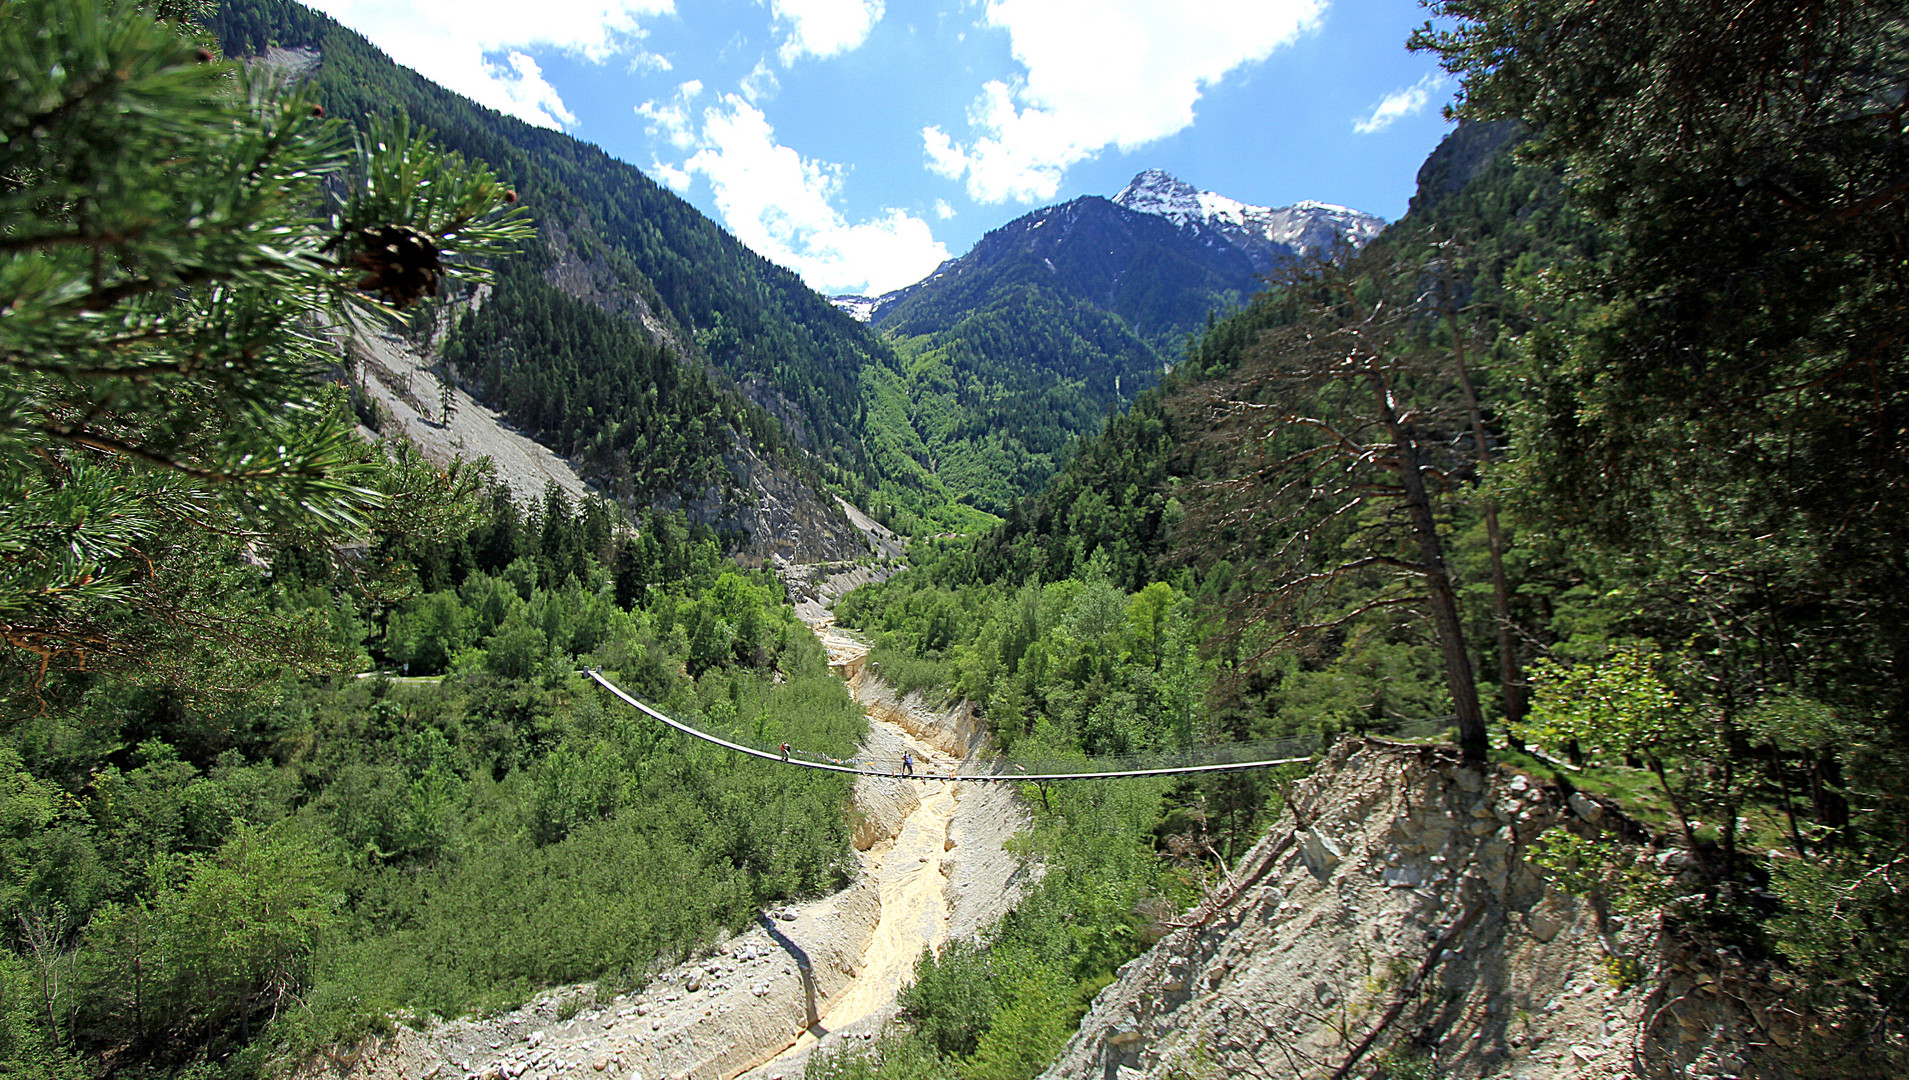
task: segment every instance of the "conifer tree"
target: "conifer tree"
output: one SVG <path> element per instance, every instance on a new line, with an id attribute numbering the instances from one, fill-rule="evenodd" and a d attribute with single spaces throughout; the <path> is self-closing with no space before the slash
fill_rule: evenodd
<path id="1" fill-rule="evenodd" d="M 1443 504 L 1460 470 L 1449 434 L 1464 414 L 1444 358 L 1417 356 L 1405 341 L 1413 310 L 1397 295 L 1416 282 L 1411 269 L 1367 258 L 1361 278 L 1331 260 L 1298 272 L 1278 300 L 1287 315 L 1261 337 L 1237 371 L 1187 400 L 1188 424 L 1207 426 L 1206 443 L 1228 474 L 1194 487 L 1183 528 L 1188 550 L 1204 560 L 1226 558 L 1261 566 L 1267 580 L 1248 600 L 1238 632 L 1273 627 L 1255 662 L 1277 651 L 1304 648 L 1361 620 L 1404 609 L 1422 615 L 1441 656 L 1458 737 L 1468 761 L 1486 760 L 1488 738 L 1447 549 Z"/>
<path id="2" fill-rule="evenodd" d="M 113 0 L 20 0 L 0 6 L 0 474 L 0 638 L 39 667 L 140 651 L 116 620 L 145 595 L 165 562 L 156 554 L 182 536 L 294 529 L 337 538 L 378 504 L 372 465 L 353 435 L 350 414 L 317 378 L 334 361 L 320 328 L 394 318 L 449 277 L 482 278 L 474 259 L 500 253 L 529 232 L 513 193 L 488 171 L 439 150 L 400 118 L 354 134 L 267 68 L 220 61 L 185 25 Z"/>
<path id="3" fill-rule="evenodd" d="M 1664 659 L 1652 666 L 1633 661 L 1632 687 L 1665 686 L 1704 726 L 1674 754 L 1708 786 L 1721 819 L 1712 911 L 1758 911 L 1770 897 L 1746 896 L 1733 807 L 1744 784 L 1789 807 L 1792 789 L 1808 793 L 1817 822 L 1792 829 L 1793 857 L 1767 860 L 1779 913 L 1758 928 L 1797 969 L 1786 1010 L 1826 1018 L 1797 1049 L 1820 1075 L 1902 1075 L 1908 1055 L 1899 1016 L 1909 988 L 1909 667 L 1909 270 L 1909 18 L 1900 2 L 1756 0 L 1726 6 L 1678 0 L 1440 0 L 1412 46 L 1434 52 L 1464 83 L 1455 112 L 1469 120 L 1516 119 L 1534 133 L 1520 156 L 1566 171 L 1572 200 L 1612 234 L 1608 254 L 1551 282 L 1582 314 L 1525 342 L 1525 414 L 1510 458 L 1525 513 L 1598 573 L 1611 627 Z M 1564 699 L 1591 679 L 1623 674 L 1625 652 L 1612 650 L 1600 671 L 1558 681 Z M 1617 722 L 1609 709 L 1579 724 Z"/>

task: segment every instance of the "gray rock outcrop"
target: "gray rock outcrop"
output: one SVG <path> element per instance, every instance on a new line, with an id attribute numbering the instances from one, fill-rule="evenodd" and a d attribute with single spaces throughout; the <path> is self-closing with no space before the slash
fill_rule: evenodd
<path id="1" fill-rule="evenodd" d="M 1754 1055 L 1768 1021 L 1703 988 L 1707 977 L 1674 949 L 1655 916 L 1623 921 L 1552 883 L 1530 859 L 1533 841 L 1552 828 L 1597 835 L 1586 810 L 1615 824 L 1616 808 L 1588 799 L 1576 810 L 1562 793 L 1507 771 L 1462 764 L 1448 749 L 1357 741 L 1342 743 L 1314 775 L 1294 786 L 1285 815 L 1214 893 L 1101 993 L 1045 1079 L 1119 1080 L 1240 1075 L 1270 1080 L 1412 1075 L 1542 1078 L 1782 1076 Z"/>

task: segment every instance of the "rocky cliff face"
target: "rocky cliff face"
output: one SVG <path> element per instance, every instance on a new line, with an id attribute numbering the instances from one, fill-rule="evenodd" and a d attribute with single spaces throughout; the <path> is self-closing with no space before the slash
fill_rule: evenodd
<path id="1" fill-rule="evenodd" d="M 1445 750 L 1368 742 L 1344 743 L 1313 776 L 1294 786 L 1285 815 L 1216 892 L 1100 995 L 1047 1078 L 1122 1080 L 1250 1075 L 1258 1078 L 1403 1076 L 1563 1078 L 1784 1076 L 1767 1054 L 1776 1017 L 1718 990 L 1719 980 L 1653 918 L 1624 921 L 1550 883 L 1528 857 L 1537 836 L 1562 827 L 1590 836 L 1619 820 L 1614 809 L 1580 795 L 1569 798 L 1508 772 L 1463 765 Z"/>
<path id="2" fill-rule="evenodd" d="M 733 479 L 727 486 L 710 489 L 680 505 L 690 519 L 742 538 L 735 555 L 748 564 L 776 560 L 804 563 L 860 558 L 869 552 L 869 545 L 836 504 L 796 477 L 783 463 L 763 457 L 739 433 L 731 432 L 731 451 L 723 456 Z M 621 281 L 600 251 L 586 260 L 558 223 L 543 225 L 553 260 L 545 278 L 567 294 L 639 323 L 652 339 L 680 355 L 689 355 L 685 336 L 668 312 L 659 310 L 640 291 Z M 809 419 L 771 381 L 751 376 L 739 384 L 747 396 L 781 422 L 803 448 L 809 445 Z"/>
<path id="3" fill-rule="evenodd" d="M 734 480 L 728 489 L 713 487 L 679 506 L 691 521 L 740 538 L 733 555 L 745 564 L 760 565 L 776 562 L 811 563 L 858 559 L 869 554 L 871 547 L 838 506 L 817 493 L 778 462 L 761 457 L 740 437 L 733 434 L 731 448 L 723 460 Z M 672 509 L 680 504 L 664 503 Z"/>
<path id="4" fill-rule="evenodd" d="M 443 367 L 435 350 L 393 333 L 352 332 L 347 343 L 366 393 L 376 402 L 385 424 L 368 437 L 403 437 L 416 443 L 430 461 L 444 466 L 456 457 L 492 459 L 498 477 L 521 499 L 540 499 L 547 484 L 554 483 L 574 499 L 583 497 L 593 489 L 567 460 L 511 428 L 503 416 L 475 401 L 459 387 L 452 390 L 453 412 L 446 417 L 441 406 Z M 741 437 L 732 433 L 731 451 L 723 457 L 733 479 L 727 488 L 713 487 L 686 503 L 668 503 L 685 510 L 689 518 L 740 538 L 734 555 L 745 563 L 807 563 L 862 559 L 878 544 L 896 547 L 894 539 L 865 534 L 852 523 L 844 504 L 817 493 L 781 463 L 758 455 Z"/>
<path id="5" fill-rule="evenodd" d="M 586 301 L 611 314 L 622 316 L 640 324 L 653 340 L 667 345 L 679 356 L 690 355 L 689 338 L 668 309 L 661 309 L 636 286 L 624 280 L 606 256 L 600 242 L 581 244 L 573 241 L 572 232 L 559 218 L 538 221 L 541 238 L 552 259 L 544 277 L 551 285 L 574 298 Z"/>
<path id="6" fill-rule="evenodd" d="M 1437 202 L 1462 190 L 1485 171 L 1507 147 L 1514 146 L 1529 133 L 1515 119 L 1488 122 L 1462 121 L 1449 133 L 1421 166 L 1416 178 L 1416 193 L 1411 200 L 1408 213 L 1424 214 Z"/>

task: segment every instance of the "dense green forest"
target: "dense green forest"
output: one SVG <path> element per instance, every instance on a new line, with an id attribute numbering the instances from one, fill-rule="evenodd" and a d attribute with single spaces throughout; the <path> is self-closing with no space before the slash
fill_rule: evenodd
<path id="1" fill-rule="evenodd" d="M 392 1012 L 451 1015 L 515 1002 L 542 986 L 598 977 L 628 983 L 749 921 L 766 904 L 842 885 L 849 869 L 842 780 L 781 777 L 680 739 L 604 700 L 575 670 L 594 663 L 672 712 L 718 731 L 847 754 L 864 720 L 774 586 L 738 574 L 713 540 L 659 517 L 633 535 L 598 504 L 574 513 L 554 491 L 540 508 L 464 491 L 460 515 L 477 523 L 415 554 L 380 536 L 391 593 L 353 600 L 349 568 L 298 547 L 267 548 L 250 579 L 230 582 L 232 604 L 270 606 L 279 618 L 319 620 L 337 648 L 360 658 L 300 675 L 263 657 L 235 659 L 225 688 L 132 672 L 117 676 L 68 675 L 40 687 L 56 709 L 12 723 L 0 759 L 8 766 L 7 917 L 24 937 L 7 970 L 9 1001 L 45 998 L 47 1010 L 14 1015 L 8 1036 L 19 1063 L 73 1073 L 105 1054 L 168 1069 L 208 1060 L 251 1071 L 278 1055 L 375 1030 Z M 371 661 L 408 676 L 351 677 Z M 277 1015 L 264 1043 L 247 1041 L 255 1027 Z"/>
<path id="2" fill-rule="evenodd" d="M 734 482 L 722 461 L 735 433 L 746 433 L 750 444 L 795 464 L 782 428 L 705 367 L 684 365 L 672 349 L 650 340 L 637 325 L 549 286 L 540 274 L 548 260 L 531 255 L 507 261 L 484 305 L 459 320 L 442 353 L 449 374 L 465 380 L 541 442 L 571 460 L 625 505 L 648 505 L 670 496 L 693 497 L 708 488 Z"/>
<path id="3" fill-rule="evenodd" d="M 1802 1044 L 1761 1050 L 1802 1075 L 1885 1076 L 1903 1067 L 1896 1008 L 1909 981 L 1899 870 L 1909 733 L 1901 668 L 1901 432 L 1905 130 L 1900 120 L 1909 27 L 1887 5 L 1758 5 L 1725 23 L 1706 5 L 1511 5 L 1485 0 L 1434 5 L 1453 25 L 1415 38 L 1466 79 L 1458 128 L 1427 164 L 1410 214 L 1349 265 L 1318 264 L 1211 327 L 1169 377 L 1080 448 L 1054 482 L 974 541 L 943 545 L 902 576 L 848 598 L 842 617 L 876 635 L 890 669 L 980 700 L 1002 741 L 1110 750 L 1307 729 L 1381 728 L 1405 719 L 1445 718 L 1469 752 L 1619 798 L 1700 866 L 1702 887 L 1668 907 L 1664 929 L 1683 946 L 1764 964 L 1774 990 L 1821 1022 Z M 841 1076 L 987 1075 L 969 1042 L 950 1044 L 925 1012 L 909 1036 L 833 1067 Z M 1162 694 L 1147 625 L 1186 642 L 1191 695 Z M 1663 886 L 1634 879 L 1625 887 L 1662 900 Z M 1577 48 L 1546 47 L 1568 30 Z"/>
<path id="4" fill-rule="evenodd" d="M 28 0 L 1 8 L 0 169 L 20 186 L 6 204 L 0 351 L 11 377 L 0 440 L 4 731 L 0 736 L 1 1061 L 18 1076 L 256 1074 L 388 1026 L 395 1015 L 455 1014 L 516 1001 L 537 987 L 589 977 L 634 982 L 778 900 L 840 886 L 849 866 L 842 780 L 773 777 L 610 710 L 575 670 L 597 663 L 653 700 L 714 729 L 846 754 L 865 722 L 774 584 L 736 570 L 713 537 L 656 514 L 634 528 L 606 502 L 572 506 L 558 491 L 520 507 L 478 467 L 434 468 L 405 443 L 371 447 L 355 438 L 346 390 L 319 378 L 336 355 L 312 320 L 397 320 L 444 275 L 471 287 L 497 279 L 479 265 L 531 239 L 506 181 L 392 123 L 360 139 L 303 93 L 279 94 L 134 4 Z M 203 205 L 217 229 L 177 212 Z M 112 250 L 110 271 L 87 252 Z"/>
<path id="5" fill-rule="evenodd" d="M 660 513 L 631 522 L 607 502 L 517 504 L 478 467 L 433 468 L 407 446 L 359 443 L 316 319 L 398 320 L 437 284 L 494 298 L 454 332 L 450 364 L 635 494 L 708 480 L 729 425 L 781 453 L 820 440 L 819 468 L 900 520 L 988 529 L 917 542 L 909 571 L 840 603 L 889 681 L 979 703 L 1009 757 L 1036 760 L 1436 721 L 1468 754 L 1614 796 L 1690 860 L 1697 885 L 1668 901 L 1661 927 L 1682 946 L 1752 962 L 1808 1025 L 1796 1045 L 1761 1049 L 1803 1075 L 1900 1075 L 1909 942 L 1902 891 L 1909 728 L 1904 376 L 1908 23 L 1894 6 L 1753 3 L 1725 20 L 1710 4 L 1444 2 L 1416 41 L 1464 79 L 1459 126 L 1424 169 L 1410 215 L 1358 258 L 1306 266 L 1188 342 L 1172 372 L 1070 453 L 1063 431 L 1100 374 L 1082 369 L 1031 401 L 969 343 L 923 336 L 888 351 L 839 318 L 780 321 L 819 302 L 626 169 L 613 189 L 568 172 L 578 144 L 506 125 L 385 65 L 358 39 L 292 6 L 228 4 L 217 26 L 236 52 L 322 43 L 335 72 L 304 91 L 273 92 L 179 26 L 105 0 L 16 0 L 0 9 L 0 173 L 18 187 L 0 203 L 0 357 L 9 372 L 0 419 L 0 808 L 0 1065 L 23 1076 L 260 1074 L 406 1013 L 456 1015 L 576 978 L 633 984 L 776 901 L 838 886 L 850 865 L 842 780 L 775 776 L 614 711 L 574 672 L 593 663 L 657 705 L 710 730 L 846 754 L 864 721 L 768 578 L 735 569 L 714 538 Z M 1015 844 L 1050 870 L 998 927 L 919 963 L 899 1031 L 810 1068 L 822 1077 L 1033 1077 L 1065 1039 L 1091 996 L 1281 808 L 1279 774 L 1027 791 L 1034 827 Z M 610 279 L 693 342 L 681 355 L 548 283 L 522 204 L 573 238 Z M 733 387 L 768 369 L 823 396 L 784 434 Z M 958 411 L 1032 407 L 1013 436 L 974 447 Z M 364 120 L 381 94 L 469 155 L 447 154 L 407 123 Z M 1006 340 L 1051 309 L 1033 300 L 975 328 Z M 1611 873 L 1609 882 L 1662 901 L 1662 883 Z M 678 218 L 707 250 L 646 232 Z M 534 330 L 548 374 L 510 355 Z M 1067 324 L 1050 341 L 1112 346 Z"/>
<path id="6" fill-rule="evenodd" d="M 883 431 L 897 431 L 919 445 L 923 462 L 965 503 L 996 516 L 1016 500 L 1036 491 L 1055 473 L 1076 440 L 1092 432 L 1120 402 L 1119 379 L 1130 393 L 1135 384 L 1151 384 L 1158 370 L 1158 355 L 1111 316 L 1085 305 L 1061 303 L 1032 288 L 1017 290 L 968 315 L 946 333 L 889 338 L 901 360 L 900 376 L 872 369 L 864 376 L 873 408 L 886 420 Z"/>

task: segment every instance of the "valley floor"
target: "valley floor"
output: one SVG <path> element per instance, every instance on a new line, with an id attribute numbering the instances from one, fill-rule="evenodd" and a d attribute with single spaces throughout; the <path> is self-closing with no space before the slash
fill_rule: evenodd
<path id="1" fill-rule="evenodd" d="M 1027 881 L 1026 870 L 1002 845 L 1027 824 L 1016 795 L 1004 785 L 960 785 L 941 779 L 858 778 L 849 811 L 860 870 L 853 884 L 831 897 L 761 913 L 753 927 L 721 943 L 713 953 L 664 970 L 640 992 L 599 997 L 591 985 L 554 990 L 507 1014 L 402 1031 L 398 1039 L 364 1056 L 318 1071 L 355 1080 L 568 1080 L 572 1078 L 733 1080 L 737 1076 L 774 1080 L 799 1077 L 810 1055 L 873 1037 L 896 1013 L 896 998 L 923 950 L 988 927 L 1015 903 Z M 864 667 L 866 647 L 835 628 L 825 611 L 811 608 L 804 613 L 870 721 L 862 753 L 893 759 L 907 748 L 926 771 L 987 750 L 978 723 L 964 706 L 937 713 L 913 697 L 903 700 Z"/>

